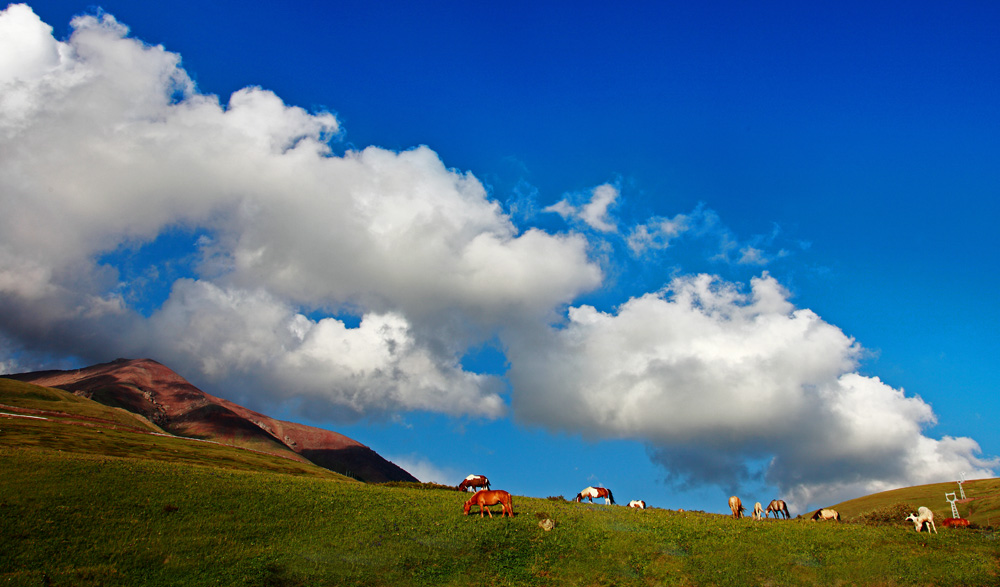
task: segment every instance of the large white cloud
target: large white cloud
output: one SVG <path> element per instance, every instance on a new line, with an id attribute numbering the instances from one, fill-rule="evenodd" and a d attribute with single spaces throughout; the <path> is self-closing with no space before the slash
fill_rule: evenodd
<path id="1" fill-rule="evenodd" d="M 929 405 L 877 380 L 854 373 L 863 350 L 853 339 L 809 310 L 795 308 L 778 282 L 766 274 L 752 280 L 750 292 L 708 275 L 677 278 L 666 291 L 629 300 L 612 314 L 586 306 L 572 308 L 565 326 L 539 331 L 510 345 L 513 406 L 520 419 L 554 429 L 582 432 L 596 438 L 633 438 L 648 442 L 653 456 L 677 477 L 732 486 L 760 475 L 744 463 L 770 458 L 763 475 L 790 499 L 801 505 L 902 483 L 953 478 L 963 471 L 985 476 L 996 463 L 977 458 L 978 446 L 969 439 L 934 440 L 923 435 L 922 428 L 935 420 Z"/>
<path id="2" fill-rule="evenodd" d="M 26 347 L 49 344 L 52 332 L 59 332 L 63 352 L 74 346 L 86 358 L 147 352 L 181 361 L 173 367 L 205 378 L 242 377 L 263 394 L 280 374 L 283 387 L 300 401 L 324 401 L 356 414 L 416 408 L 494 416 L 503 412 L 495 380 L 462 371 L 458 361 L 469 344 L 486 340 L 499 325 L 552 318 L 557 307 L 601 283 L 601 271 L 588 257 L 586 240 L 579 236 L 519 231 L 474 176 L 449 169 L 425 146 L 399 153 L 373 147 L 334 157 L 327 143 L 340 129 L 335 116 L 287 106 L 272 92 L 252 87 L 233 93 L 227 104 L 197 91 L 175 54 L 128 37 L 128 29 L 109 15 L 76 17 L 70 39 L 61 43 L 24 4 L 0 12 L 0 55 L 24 54 L 24 59 L 0 59 L 0 207 L 0 328 Z M 199 257 L 192 276 L 173 285 L 169 299 L 148 320 L 130 307 L 114 268 L 101 262 L 103 254 L 124 254 L 177 229 L 188 232 Z M 303 318 L 313 311 L 364 316 L 356 329 L 332 318 Z"/>

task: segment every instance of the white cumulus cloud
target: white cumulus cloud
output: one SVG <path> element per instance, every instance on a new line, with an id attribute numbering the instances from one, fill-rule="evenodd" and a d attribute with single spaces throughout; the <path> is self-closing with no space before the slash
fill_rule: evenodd
<path id="1" fill-rule="evenodd" d="M 570 309 L 567 323 L 509 344 L 515 413 L 523 420 L 552 429 L 578 431 L 595 438 L 633 438 L 649 443 L 652 456 L 679 479 L 733 486 L 762 474 L 798 505 L 852 494 L 850 490 L 876 490 L 887 485 L 946 478 L 964 470 L 985 476 L 996 462 L 978 459 L 978 446 L 968 439 L 935 440 L 922 435 L 923 427 L 935 421 L 929 404 L 854 371 L 863 351 L 858 343 L 808 309 L 795 309 L 777 280 L 766 274 L 752 280 L 750 292 L 706 274 L 677 278 L 666 291 L 631 299 L 611 314 L 584 305 Z M 764 472 L 750 471 L 744 463 L 756 459 L 771 459 Z"/>
<path id="2" fill-rule="evenodd" d="M 335 157 L 327 143 L 341 130 L 335 115 L 289 106 L 268 90 L 248 86 L 224 102 L 198 91 L 175 54 L 129 37 L 129 30 L 110 15 L 77 17 L 69 40 L 58 41 L 27 5 L 15 5 L 0 13 L 3 55 L 24 54 L 24 59 L 0 59 L 0 207 L 0 328 L 16 348 L 68 351 L 89 360 L 150 353 L 197 380 L 242 379 L 245 393 L 261 398 L 278 393 L 272 383 L 280 378 L 282 393 L 299 401 L 360 414 L 416 409 L 495 416 L 504 412 L 495 379 L 463 371 L 459 360 L 469 345 L 487 338 L 499 327 L 526 320 L 552 320 L 558 307 L 601 283 L 601 269 L 589 259 L 583 237 L 519 231 L 473 175 L 450 169 L 426 146 L 399 153 L 373 147 Z M 104 260 L 106 255 L 129 256 L 166 235 L 188 235 L 191 274 L 169 284 L 169 298 L 144 316 L 131 306 L 116 266 Z M 340 312 L 362 318 L 354 329 L 329 316 Z M 169 275 L 149 267 L 143 275 Z"/>

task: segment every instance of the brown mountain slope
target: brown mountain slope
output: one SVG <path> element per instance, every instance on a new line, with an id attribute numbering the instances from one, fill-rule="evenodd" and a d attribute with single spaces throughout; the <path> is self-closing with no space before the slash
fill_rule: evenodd
<path id="1" fill-rule="evenodd" d="M 417 481 L 414 477 L 361 443 L 335 432 L 271 418 L 200 390 L 162 364 L 149 359 L 119 360 L 70 371 L 46 371 L 8 375 L 4 377 L 65 390 L 110 406 L 120 407 L 141 415 L 173 434 L 211 440 L 310 461 L 331 470 L 349 475 L 367 482 L 402 481 Z"/>

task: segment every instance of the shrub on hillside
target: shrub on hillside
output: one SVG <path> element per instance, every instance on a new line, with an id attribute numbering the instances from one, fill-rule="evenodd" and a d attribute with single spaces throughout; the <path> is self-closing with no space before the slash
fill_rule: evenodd
<path id="1" fill-rule="evenodd" d="M 911 523 L 906 521 L 906 517 L 917 511 L 917 507 L 906 503 L 897 503 L 863 513 L 857 517 L 854 521 L 861 524 L 868 525 L 899 525 L 903 523 Z"/>
<path id="2" fill-rule="evenodd" d="M 455 491 L 457 487 L 433 483 L 413 482 L 395 481 L 390 481 L 388 482 L 378 483 L 378 485 L 386 487 L 406 488 L 411 489 L 433 489 Z"/>

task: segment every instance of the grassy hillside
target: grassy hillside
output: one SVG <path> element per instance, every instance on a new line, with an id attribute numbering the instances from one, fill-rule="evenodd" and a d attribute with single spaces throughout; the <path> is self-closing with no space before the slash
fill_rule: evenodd
<path id="1" fill-rule="evenodd" d="M 914 512 L 918 506 L 928 507 L 933 511 L 937 522 L 952 515 L 951 506 L 946 498 L 946 494 L 955 493 L 957 498 L 961 498 L 961 493 L 957 482 L 925 485 L 898 489 L 875 494 L 851 500 L 834 506 L 846 519 L 854 519 L 865 513 L 890 507 L 896 504 L 910 504 Z M 968 480 L 963 484 L 966 500 L 960 500 L 956 503 L 960 516 L 980 526 L 989 527 L 1000 526 L 1000 479 Z"/>
<path id="2" fill-rule="evenodd" d="M 123 409 L 111 408 L 94 401 L 79 397 L 59 389 L 44 387 L 0 377 L 0 412 L 7 411 L 3 406 L 22 409 L 14 411 L 22 413 L 33 413 L 29 411 L 56 412 L 43 415 L 55 418 L 80 420 L 93 419 L 99 420 L 106 425 L 117 425 L 144 431 L 163 432 L 160 428 L 145 419 Z"/>
<path id="3" fill-rule="evenodd" d="M 114 408 L 56 389 L 0 378 L 0 445 L 21 448 L 38 448 L 77 454 L 128 457 L 168 461 L 172 463 L 303 475 L 342 480 L 349 478 L 302 460 L 288 458 L 287 452 L 270 454 L 227 445 L 165 435 L 159 428 L 142 418 L 122 409 Z"/>
<path id="4" fill-rule="evenodd" d="M 466 495 L 447 490 L 365 485 L 298 462 L 229 447 L 103 427 L 16 417 L 0 418 L 0 585 L 471 585 L 996 585 L 1000 579 L 1000 539 L 990 530 L 947 530 L 933 536 L 915 533 L 911 525 L 870 526 L 846 523 L 734 520 L 719 515 L 582 504 L 514 496 L 515 518 L 462 516 L 461 505 Z M 548 533 L 537 525 L 541 518 L 555 519 L 556 527 Z"/>

